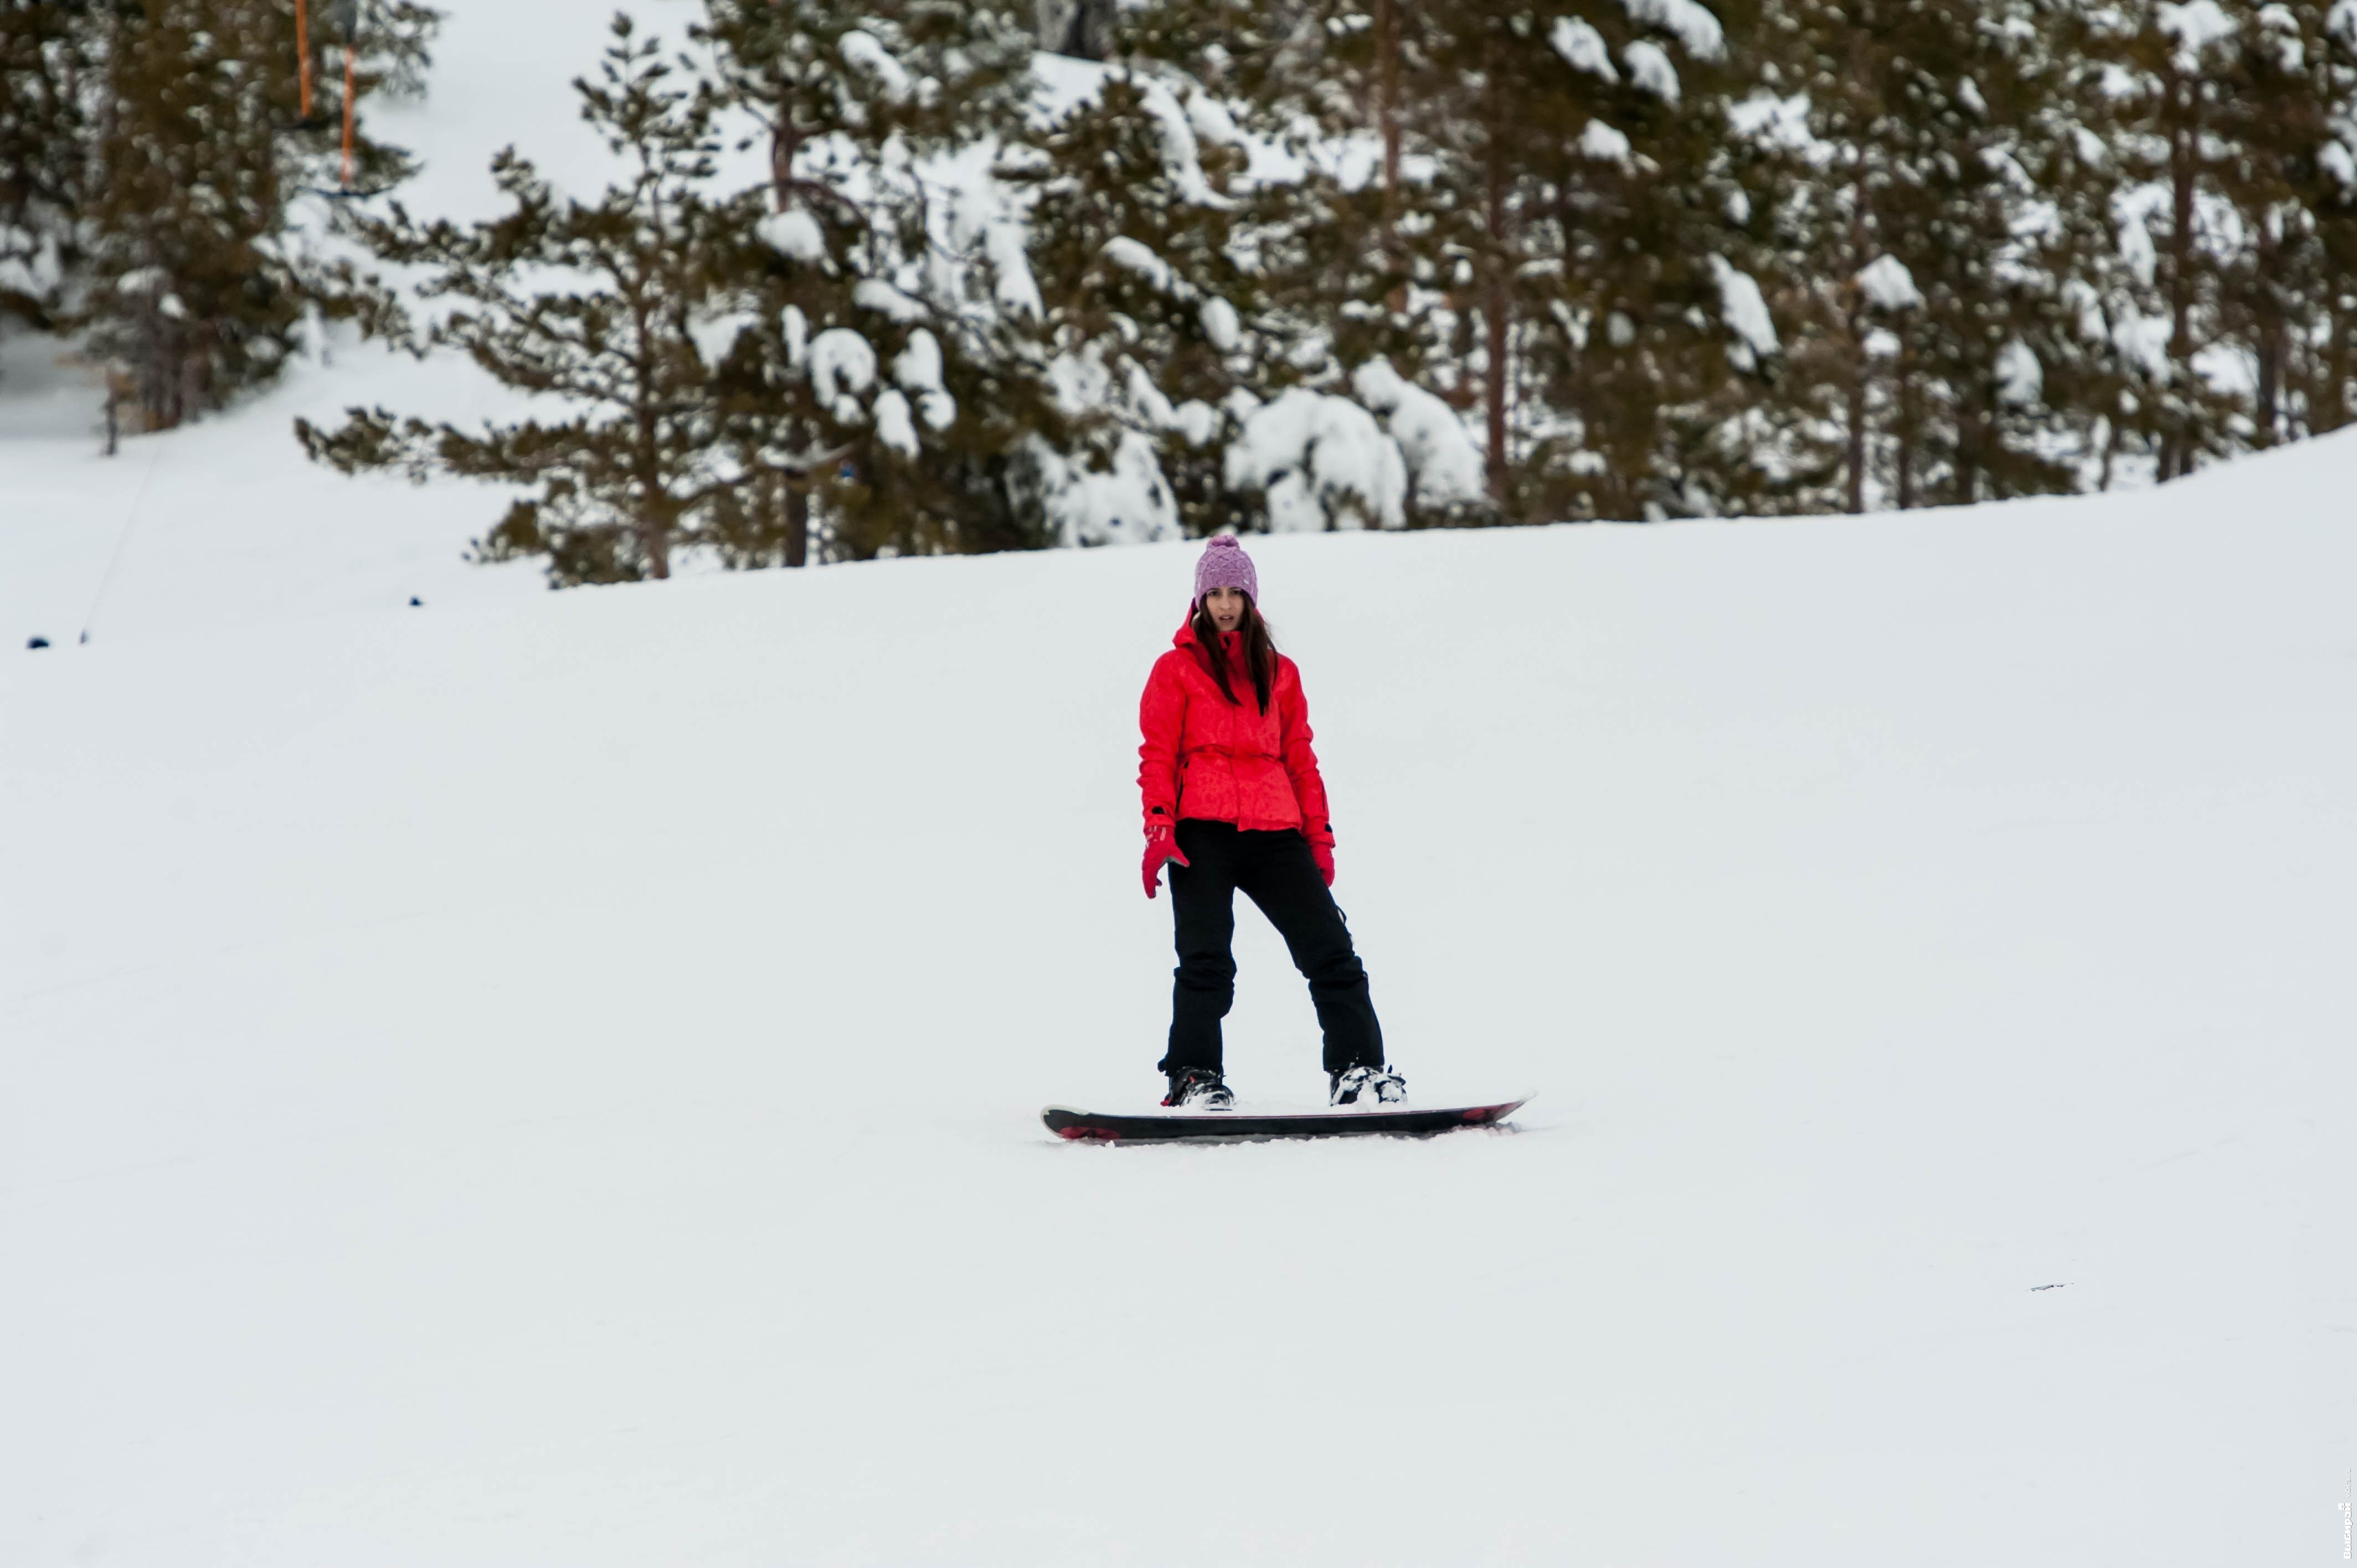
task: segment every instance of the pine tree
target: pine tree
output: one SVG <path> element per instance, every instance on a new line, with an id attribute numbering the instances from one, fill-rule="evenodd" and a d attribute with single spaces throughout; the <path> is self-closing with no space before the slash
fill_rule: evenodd
<path id="1" fill-rule="evenodd" d="M 1901 508 L 2071 489 L 2076 468 L 2055 454 L 2068 423 L 2050 403 L 2049 371 L 2067 357 L 2079 314 L 2065 298 L 2070 233 L 2043 205 L 2044 188 L 2074 146 L 2053 106 L 2067 93 L 2062 64 L 2036 25 L 2032 4 L 1972 5 L 1960 0 L 1878 0 L 1870 4 L 1778 0 L 1771 35 L 1781 40 L 1782 78 L 1803 113 L 1789 147 L 1798 188 L 1781 207 L 1788 269 L 1807 342 L 1793 354 L 1798 378 L 1788 394 L 1809 409 L 1808 465 L 1837 468 L 1844 508 L 1864 510 L 1881 475 L 1880 498 Z"/>
<path id="2" fill-rule="evenodd" d="M 2233 211 L 2235 243 L 2221 258 L 2219 332 L 2249 363 L 2249 440 L 2263 448 L 2308 432 L 2315 403 L 2337 401 L 2322 385 L 2310 343 L 2332 337 L 2336 298 L 2348 274 L 2337 263 L 2335 240 L 2346 247 L 2357 169 L 2341 140 L 2357 107 L 2350 49 L 2357 10 L 2267 4 L 2230 7 L 2225 14 L 2238 24 L 2235 51 L 2215 113 L 2219 195 Z"/>
<path id="3" fill-rule="evenodd" d="M 95 29 L 88 13 L 61 0 L 23 0 L 0 8 L 0 319 L 12 318 L 43 330 L 52 328 L 63 300 L 66 277 L 79 261 L 79 244 L 72 220 L 82 205 L 91 131 L 87 115 Z"/>
<path id="4" fill-rule="evenodd" d="M 306 304 L 296 260 L 285 242 L 288 173 L 278 141 L 289 105 L 273 60 L 287 60 L 271 8 L 249 0 L 151 0 L 103 13 L 102 107 L 90 184 L 80 217 L 89 263 L 81 296 L 70 318 L 94 356 L 120 366 L 129 382 L 137 423 L 150 429 L 173 425 L 275 372 L 292 349 Z"/>
<path id="5" fill-rule="evenodd" d="M 744 536 L 776 542 L 740 558 L 801 562 L 812 536 L 833 556 L 1026 547 L 1047 542 L 1033 436 L 1059 431 L 1028 323 L 1039 304 L 1011 226 L 969 203 L 943 173 L 950 160 L 1021 143 L 1030 41 L 1012 9 L 924 0 L 858 5 L 825 0 L 782 7 L 761 0 L 708 0 L 696 38 L 709 47 L 729 102 L 758 121 L 768 168 L 761 230 L 770 252 L 755 288 L 767 337 L 759 362 L 746 365 L 734 426 L 775 458 L 780 481 L 733 501 Z"/>
<path id="6" fill-rule="evenodd" d="M 2248 422 L 2233 390 L 2204 371 L 2213 350 L 2228 341 L 2229 274 L 2239 244 L 2238 223 L 2222 187 L 2240 151 L 2233 143 L 2233 96 L 2243 89 L 2244 28 L 2232 11 L 2212 0 L 2179 5 L 2160 0 L 2136 1 L 2092 12 L 2085 36 L 2087 55 L 2107 68 L 2100 82 L 2107 111 L 2103 134 L 2122 166 L 2122 237 L 2141 260 L 2142 317 L 2165 329 L 2165 346 L 2147 378 L 2131 426 L 2156 453 L 2158 477 L 2162 482 L 2189 474 L 2202 458 L 2226 456 L 2244 444 L 2235 424 Z"/>
<path id="7" fill-rule="evenodd" d="M 1440 278 L 1455 354 L 1478 374 L 1492 499 L 1512 517 L 1640 517 L 1738 505 L 1750 480 L 1723 435 L 1744 399 L 1730 384 L 1778 345 L 1754 282 L 1727 256 L 1744 208 L 1722 149 L 1730 65 L 1749 19 L 1732 5 L 1736 45 L 1719 14 L 1687 0 L 1576 5 L 1547 20 L 1513 5 L 1476 3 L 1416 13 L 1402 51 L 1404 136 L 1410 154 L 1431 161 L 1431 177 L 1402 189 L 1400 228 L 1426 228 L 1453 261 Z"/>
<path id="8" fill-rule="evenodd" d="M 1039 188 L 1027 215 L 1032 274 L 1041 281 L 1044 328 L 1067 409 L 1074 415 L 1080 469 L 1129 477 L 1102 515 L 1075 513 L 1070 525 L 1079 541 L 1156 536 L 1177 524 L 1198 535 L 1251 526 L 1247 498 L 1226 485 L 1222 461 L 1238 391 L 1258 391 L 1258 358 L 1245 322 L 1258 308 L 1254 279 L 1235 260 L 1245 204 L 1223 189 L 1243 159 L 1236 145 L 1202 147 L 1175 122 L 1178 112 L 1165 87 L 1125 73 L 1109 78 L 1099 91 L 1039 134 L 1043 159 L 1028 177 Z M 1072 474 L 1061 489 L 1084 483 Z"/>
<path id="9" fill-rule="evenodd" d="M 0 199 L 34 215 L 48 263 L 47 296 L 37 304 L 46 326 L 81 335 L 86 351 L 105 364 L 136 428 L 176 424 L 277 373 L 297 340 L 301 320 L 315 306 L 332 316 L 347 308 L 331 270 L 318 263 L 292 231 L 292 208 L 304 186 L 317 186 L 341 157 L 335 134 L 307 128 L 300 116 L 302 61 L 292 12 L 274 0 L 146 0 L 141 5 L 31 6 L 9 14 L 9 108 L 0 111 L 0 137 L 27 135 L 33 147 Z M 363 95 L 387 78 L 414 81 L 438 14 L 408 0 L 365 11 L 349 0 L 348 38 L 380 57 L 374 70 L 354 70 L 351 85 Z M 409 172 L 405 156 L 357 132 L 354 160 L 370 179 L 388 185 Z"/>
<path id="10" fill-rule="evenodd" d="M 2287 157 L 2287 171 L 2298 193 L 2309 287 L 2308 313 L 2287 334 L 2289 351 L 2285 376 L 2287 403 L 2299 414 L 2299 432 L 2319 434 L 2341 428 L 2357 420 L 2357 290 L 2349 280 L 2357 279 L 2357 4 L 2335 3 L 2326 14 L 2320 39 L 2315 35 L 2311 8 L 2298 13 L 2308 27 L 2306 96 L 2324 111 L 2330 130 L 2301 157 Z"/>
<path id="11" fill-rule="evenodd" d="M 754 349 L 742 301 L 728 281 L 750 271 L 754 209 L 748 200 L 716 200 L 705 192 L 718 147 L 710 93 L 679 81 L 658 39 L 640 40 L 629 17 L 618 15 L 597 81 L 576 81 L 585 114 L 622 166 L 618 177 L 593 204 L 558 197 L 526 158 L 504 150 L 491 166 L 509 209 L 467 229 L 442 220 L 421 228 L 398 206 L 362 231 L 385 260 L 427 271 L 420 298 L 451 302 L 436 324 L 409 335 L 414 348 L 457 347 L 505 385 L 574 404 L 570 418 L 489 423 L 479 432 L 359 408 L 332 434 L 297 421 L 297 435 L 312 456 L 347 472 L 401 466 L 419 478 L 435 470 L 527 489 L 478 548 L 485 560 L 546 555 L 553 585 L 668 576 L 683 552 L 711 542 L 748 476 L 727 440 L 721 366 Z M 573 293 L 558 279 L 579 279 L 593 285 Z"/>

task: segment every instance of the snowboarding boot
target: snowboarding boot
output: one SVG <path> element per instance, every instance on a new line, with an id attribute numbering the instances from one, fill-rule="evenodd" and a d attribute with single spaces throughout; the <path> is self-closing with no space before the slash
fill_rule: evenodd
<path id="1" fill-rule="evenodd" d="M 1329 1075 L 1329 1104 L 1334 1107 L 1357 1106 L 1364 1108 L 1402 1103 L 1405 1100 L 1405 1079 L 1390 1067 L 1358 1066 Z"/>
<path id="2" fill-rule="evenodd" d="M 1219 1072 L 1200 1069 L 1185 1069 L 1169 1076 L 1169 1093 L 1162 1102 L 1164 1106 L 1185 1112 L 1228 1112 L 1233 1110 L 1233 1097 Z"/>

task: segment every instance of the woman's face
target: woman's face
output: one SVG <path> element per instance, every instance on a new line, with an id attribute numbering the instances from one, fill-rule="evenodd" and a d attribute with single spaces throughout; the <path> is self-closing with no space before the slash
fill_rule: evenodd
<path id="1" fill-rule="evenodd" d="M 1249 600 L 1242 590 L 1232 587 L 1218 587 L 1204 596 L 1203 605 L 1217 629 L 1223 633 L 1237 629 Z"/>

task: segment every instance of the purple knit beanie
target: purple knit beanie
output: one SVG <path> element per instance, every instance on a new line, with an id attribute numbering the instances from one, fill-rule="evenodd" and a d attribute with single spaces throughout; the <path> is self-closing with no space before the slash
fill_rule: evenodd
<path id="1" fill-rule="evenodd" d="M 1254 564 L 1234 535 L 1220 535 L 1210 540 L 1196 566 L 1193 604 L 1198 607 L 1210 592 L 1220 587 L 1240 588 L 1258 606 L 1259 595 Z"/>

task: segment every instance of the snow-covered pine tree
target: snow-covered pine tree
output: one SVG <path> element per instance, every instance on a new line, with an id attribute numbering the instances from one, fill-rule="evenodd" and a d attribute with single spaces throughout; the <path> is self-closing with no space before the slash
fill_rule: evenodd
<path id="1" fill-rule="evenodd" d="M 1879 500 L 1900 507 L 2072 489 L 2076 470 L 2056 456 L 2056 416 L 2046 397 L 2046 367 L 2075 317 L 2063 304 L 2060 237 L 2039 188 L 2061 124 L 2046 111 L 2061 87 L 2059 64 L 2033 22 L 2033 5 L 1942 0 L 1861 6 L 1820 0 L 1774 0 L 1772 36 L 1783 39 L 1790 150 L 1803 191 L 1783 208 L 1782 225 L 1807 338 L 1788 396 L 1808 403 L 1827 431 L 1846 506 L 1863 510 L 1877 470 L 1885 477 Z"/>
<path id="2" fill-rule="evenodd" d="M 1727 254 L 1746 212 L 1724 149 L 1726 110 L 1749 6 L 1705 7 L 1695 0 L 1585 0 L 1547 17 L 1511 4 L 1470 3 L 1413 11 L 1401 50 L 1400 120 L 1406 156 L 1431 172 L 1402 186 L 1400 228 L 1434 231 L 1451 263 L 1437 279 L 1458 328 L 1451 347 L 1478 379 L 1491 498 L 1510 516 L 1640 517 L 1740 506 L 1752 479 L 1738 439 L 1743 395 L 1728 392 L 1736 372 L 1760 369 L 1779 340 L 1756 282 Z"/>
<path id="3" fill-rule="evenodd" d="M 2306 94 L 2323 109 L 2326 129 L 2304 159 L 2287 153 L 2287 172 L 2299 194 L 2311 291 L 2309 312 L 2288 331 L 2284 397 L 2302 433 L 2322 434 L 2357 422 L 2357 292 L 2349 280 L 2357 279 L 2357 0 L 2335 0 L 2324 15 L 2321 41 L 2315 39 L 2313 6 L 2298 11 L 2309 47 Z"/>
<path id="4" fill-rule="evenodd" d="M 1435 212 L 1461 206 L 1427 157 L 1408 158 L 1408 94 L 1430 85 L 1414 79 L 1441 34 L 1430 10 L 1393 0 L 1292 0 L 1272 5 L 1196 0 L 1143 13 L 1129 24 L 1141 51 L 1196 71 L 1253 134 L 1284 147 L 1297 167 L 1288 177 L 1245 187 L 1251 207 L 1241 224 L 1263 304 L 1252 321 L 1271 368 L 1379 415 L 1407 474 L 1403 512 L 1407 526 L 1469 525 L 1498 520 L 1480 457 L 1459 417 L 1480 403 L 1477 380 L 1465 372 L 1463 336 L 1471 322 L 1452 283 L 1464 246 Z M 1347 408 L 1326 408 L 1322 418 L 1339 428 L 1358 423 Z"/>
<path id="5" fill-rule="evenodd" d="M 1037 134 L 1041 158 L 1020 180 L 1036 188 L 1026 215 L 1031 274 L 1039 280 L 1054 384 L 1072 424 L 1072 454 L 1042 456 L 1050 471 L 1049 504 L 1068 542 L 1090 543 L 1252 527 L 1246 495 L 1228 489 L 1222 461 L 1241 388 L 1254 403 L 1260 358 L 1243 324 L 1259 304 L 1256 279 L 1238 264 L 1234 246 L 1245 201 L 1225 189 L 1243 157 L 1235 145 L 1201 146 L 1167 84 L 1123 71 L 1107 75 L 1096 92 Z"/>
<path id="6" fill-rule="evenodd" d="M 274 10 L 258 0 L 153 0 L 101 12 L 102 75 L 91 177 L 80 217 L 88 264 L 70 322 L 83 332 L 88 349 L 128 379 L 134 424 L 148 429 L 173 425 L 276 371 L 291 350 L 305 310 L 305 292 L 285 234 L 291 168 L 279 143 L 292 113 L 292 35 L 281 38 Z"/>
<path id="7" fill-rule="evenodd" d="M 493 174 L 510 207 L 496 218 L 464 228 L 442 220 L 421 228 L 395 203 L 388 219 L 361 224 L 380 257 L 419 273 L 418 295 L 440 312 L 430 327 L 408 329 L 413 349 L 457 348 L 504 384 L 573 406 L 569 418 L 489 422 L 477 433 L 378 410 L 350 409 L 341 428 L 326 433 L 298 419 L 296 431 L 309 455 L 345 472 L 399 466 L 419 478 L 435 470 L 527 489 L 478 548 L 485 560 L 545 555 L 553 585 L 668 576 L 682 553 L 710 542 L 719 509 L 747 478 L 726 435 L 719 364 L 746 349 L 740 280 L 753 271 L 755 205 L 707 194 L 718 145 L 709 92 L 679 76 L 657 38 L 640 39 L 630 18 L 619 15 L 597 79 L 576 81 L 585 115 L 618 158 L 618 177 L 594 203 L 558 197 L 529 161 L 509 148 L 492 160 Z"/>
<path id="8" fill-rule="evenodd" d="M 1679 0 L 1629 0 L 1559 17 L 1550 27 L 1535 87 L 1543 102 L 1560 103 L 1566 139 L 1556 149 L 1532 149 L 1548 245 L 1561 248 L 1561 270 L 1530 269 L 1521 280 L 1531 396 L 1565 424 L 1534 445 L 1532 468 L 1545 516 L 1627 518 L 1749 512 L 1771 505 L 1775 478 L 1757 413 L 1765 385 L 1781 371 L 1782 336 L 1754 272 L 1763 252 L 1754 231 L 1763 216 L 1750 188 L 1732 113 L 1755 54 L 1756 5 L 1723 0 L 1709 7 Z"/>
<path id="9" fill-rule="evenodd" d="M 1452 411 L 1397 371 L 1415 369 L 1414 338 L 1389 330 L 1406 317 L 1382 303 L 1396 278 L 1373 238 L 1380 208 L 1375 188 L 1340 177 L 1329 149 L 1302 135 L 1297 166 L 1275 179 L 1251 180 L 1238 112 L 1269 130 L 1286 124 L 1259 35 L 1221 29 L 1237 19 L 1231 7 L 1174 5 L 1142 11 L 1122 33 L 1121 65 L 1040 135 L 1036 195 L 1027 213 L 1034 273 L 1043 280 L 1057 389 L 1082 435 L 1077 465 L 1060 469 L 1051 499 L 1064 536 L 1087 541 L 1157 536 L 1174 522 L 1190 532 L 1392 527 L 1454 521 L 1479 494 L 1479 462 Z M 1262 100 L 1223 97 L 1168 57 L 1203 64 L 1213 80 L 1272 93 Z"/>
<path id="10" fill-rule="evenodd" d="M 2089 12 L 2085 50 L 2104 70 L 2100 81 L 2108 113 L 2103 134 L 2122 168 L 2117 216 L 2124 243 L 2138 263 L 2143 317 L 2161 341 L 2129 426 L 2157 455 L 2157 476 L 2162 482 L 2189 474 L 2203 457 L 2226 456 L 2243 446 L 2251 433 L 2228 323 L 2228 275 L 2244 243 L 2242 221 L 2223 187 L 2239 153 L 2233 138 L 2235 94 L 2244 89 L 2245 18 L 2215 0 L 2130 0 Z"/>
<path id="11" fill-rule="evenodd" d="M 742 529 L 786 542 L 780 554 L 791 563 L 813 531 L 834 556 L 1022 547 L 1047 542 L 1032 435 L 1059 426 L 1030 334 L 1039 302 L 1014 224 L 991 206 L 984 162 L 1021 142 L 1030 44 L 1024 19 L 1011 7 L 912 0 L 818 0 L 786 7 L 760 0 L 708 0 L 696 37 L 708 47 L 730 105 L 751 118 L 768 168 L 758 230 L 768 250 L 758 278 L 748 278 L 762 362 L 745 367 L 731 427 L 770 456 L 760 468 L 783 479 L 731 500 Z"/>
<path id="12" fill-rule="evenodd" d="M 311 191 L 344 196 L 378 194 L 401 184 L 414 169 L 404 150 L 369 136 L 363 106 L 371 96 L 422 97 L 442 14 L 416 0 L 308 0 L 300 30 L 286 26 L 292 9 L 282 4 L 271 5 L 273 48 L 282 42 L 286 53 L 271 57 L 280 92 L 289 97 L 285 140 L 301 165 L 300 183 Z M 341 145 L 348 75 L 353 94 L 354 144 L 348 181 Z M 307 74 L 309 115 L 301 114 Z M 290 71 L 293 90 L 285 93 Z"/>
<path id="13" fill-rule="evenodd" d="M 2219 298 L 2221 339 L 2247 364 L 2249 440 L 2262 448 L 2309 432 L 2314 403 L 2342 404 L 2346 391 L 2326 387 L 2312 344 L 2333 338 L 2337 297 L 2346 285 L 2352 197 L 2357 197 L 2357 165 L 2343 136 L 2357 137 L 2357 84 L 2352 81 L 2352 42 L 2357 42 L 2357 7 L 2239 3 L 2225 10 L 2237 27 L 2226 90 L 2214 105 L 2219 197 L 2232 209 L 2233 242 L 2222 258 Z"/>
<path id="14" fill-rule="evenodd" d="M 51 328 L 62 301 L 65 279 L 79 257 L 74 220 L 81 206 L 88 175 L 90 86 L 96 27 L 87 11 L 60 0 L 21 0 L 0 8 L 0 321 L 13 319 L 43 330 Z"/>
<path id="15" fill-rule="evenodd" d="M 300 116 L 301 55 L 291 9 L 273 0 L 148 0 L 148 4 L 71 9 L 81 114 L 65 127 L 81 145 L 51 155 L 79 180 L 58 252 L 69 260 L 57 285 L 56 325 L 81 334 L 85 349 L 108 367 L 111 385 L 127 393 L 129 424 L 149 429 L 175 424 L 276 373 L 296 343 L 301 320 L 316 306 L 330 316 L 347 308 L 338 284 L 290 232 L 290 209 L 304 187 L 337 182 L 339 134 L 306 127 Z M 405 0 L 381 13 L 353 5 L 351 24 L 361 40 L 378 39 L 379 65 L 353 73 L 360 94 L 417 67 L 437 14 Z M 402 151 L 355 132 L 355 168 L 380 186 L 399 180 L 410 166 Z"/>

